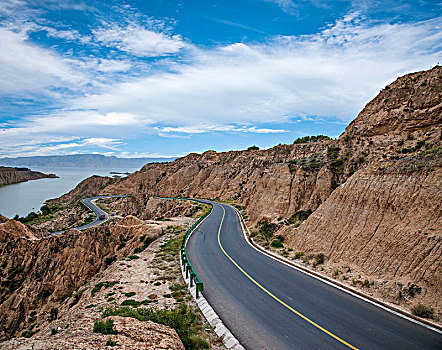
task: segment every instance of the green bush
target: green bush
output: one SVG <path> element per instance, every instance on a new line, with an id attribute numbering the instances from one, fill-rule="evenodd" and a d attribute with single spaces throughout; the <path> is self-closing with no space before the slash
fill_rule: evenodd
<path id="1" fill-rule="evenodd" d="M 107 257 L 105 260 L 105 265 L 106 267 L 110 265 L 114 262 L 115 262 L 117 258 L 115 255 L 111 257 Z"/>
<path id="2" fill-rule="evenodd" d="M 316 266 L 324 263 L 325 259 L 325 257 L 323 253 L 322 253 L 315 255 L 315 261 L 313 265 Z"/>
<path id="3" fill-rule="evenodd" d="M 124 300 L 121 304 L 123 306 L 129 306 L 136 307 L 140 306 L 141 303 L 138 301 L 131 299 L 126 299 L 128 300 Z"/>
<path id="4" fill-rule="evenodd" d="M 114 341 L 110 338 L 108 338 L 106 344 L 106 346 L 112 346 L 110 347 L 116 346 L 116 341 Z"/>
<path id="5" fill-rule="evenodd" d="M 283 243 L 281 241 L 277 240 L 273 240 L 271 244 L 271 246 L 277 248 L 281 248 L 283 247 Z"/>
<path id="6" fill-rule="evenodd" d="M 314 136 L 307 136 L 295 139 L 294 144 L 298 144 L 315 142 L 322 141 L 330 140 L 330 137 L 323 135 L 318 135 Z"/>
<path id="7" fill-rule="evenodd" d="M 49 320 L 50 322 L 56 320 L 58 316 L 58 308 L 52 308 L 50 312 Z"/>
<path id="8" fill-rule="evenodd" d="M 260 148 L 258 146 L 254 145 L 247 148 L 248 151 L 255 150 L 259 150 Z"/>
<path id="9" fill-rule="evenodd" d="M 137 259 L 139 259 L 139 256 L 137 255 L 130 255 L 129 254 L 128 259 L 132 260 Z"/>
<path id="10" fill-rule="evenodd" d="M 276 225 L 268 222 L 266 221 L 259 221 L 258 223 L 259 233 L 265 238 L 267 242 L 273 237 L 274 232 L 276 229 Z"/>
<path id="11" fill-rule="evenodd" d="M 304 253 L 302 252 L 296 252 L 294 256 L 294 259 L 300 259 L 303 255 L 304 257 Z"/>
<path id="12" fill-rule="evenodd" d="M 131 297 L 135 295 L 137 293 L 135 292 L 129 292 L 125 293 L 126 298 L 127 297 Z"/>
<path id="13" fill-rule="evenodd" d="M 113 329 L 113 325 L 114 321 L 111 319 L 109 319 L 104 322 L 99 320 L 94 323 L 93 331 L 94 333 L 109 334 L 117 334 L 117 332 Z"/>
<path id="14" fill-rule="evenodd" d="M 93 296 L 98 292 L 100 291 L 102 287 L 107 288 L 114 286 L 114 285 L 120 283 L 117 281 L 104 281 L 106 282 L 101 282 L 97 283 L 93 289 L 91 291 L 91 296 Z"/>
<path id="15" fill-rule="evenodd" d="M 51 335 L 54 335 L 58 333 L 57 329 L 53 328 L 51 330 Z"/>
<path id="16" fill-rule="evenodd" d="M 418 305 L 412 308 L 412 310 L 411 310 L 413 314 L 414 315 L 425 318 L 434 318 L 434 309 L 430 307 L 427 307 L 421 304 Z"/>

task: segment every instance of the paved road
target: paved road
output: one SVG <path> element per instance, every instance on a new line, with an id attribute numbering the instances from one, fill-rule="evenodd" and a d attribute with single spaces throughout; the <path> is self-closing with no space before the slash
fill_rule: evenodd
<path id="1" fill-rule="evenodd" d="M 187 247 L 188 256 L 196 272 L 204 283 L 204 295 L 226 325 L 246 349 L 254 350 L 261 349 L 383 349 L 442 349 L 442 335 L 387 311 L 305 274 L 266 256 L 249 245 L 244 239 L 237 214 L 231 206 L 214 203 L 214 211 L 199 227 L 190 238 Z"/>
<path id="2" fill-rule="evenodd" d="M 109 217 L 107 213 L 95 205 L 92 201 L 96 199 L 105 198 L 121 197 L 125 197 L 125 195 L 115 195 L 111 196 L 109 195 L 107 196 L 98 196 L 82 199 L 82 202 L 90 209 L 96 214 L 96 219 L 92 222 L 88 224 L 82 226 L 76 227 L 76 229 L 81 230 L 83 230 L 103 223 L 109 220 Z M 52 234 L 56 235 L 60 234 L 66 231 L 67 230 L 55 232 Z M 98 218 L 102 215 L 106 216 L 105 217 L 105 218 L 101 220 Z"/>

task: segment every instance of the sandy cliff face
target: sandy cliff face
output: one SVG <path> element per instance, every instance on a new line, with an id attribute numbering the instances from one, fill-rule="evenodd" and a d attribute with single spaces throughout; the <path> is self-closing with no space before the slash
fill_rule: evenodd
<path id="1" fill-rule="evenodd" d="M 442 309 L 440 294 L 442 287 L 442 276 L 441 272 L 442 252 L 441 236 L 442 228 L 441 206 L 442 198 L 442 168 L 439 163 L 438 167 L 409 173 L 376 171 L 365 170 L 355 174 L 334 192 L 300 228 L 285 227 L 279 231 L 287 237 L 287 246 L 302 252 L 324 253 L 331 261 L 348 263 L 375 279 L 383 281 L 393 280 L 405 284 L 412 282 L 423 288 L 423 293 L 417 296 L 413 302 L 425 302 L 438 310 Z"/>
<path id="2" fill-rule="evenodd" d="M 68 294 L 85 283 L 119 257 L 131 254 L 135 248 L 141 245 L 139 237 L 147 234 L 155 238 L 161 233 L 161 229 L 153 227 L 136 218 L 130 216 L 117 223 L 96 227 L 85 231 L 71 230 L 62 235 L 40 238 L 26 226 L 13 220 L 8 220 L 0 225 L 0 274 L 1 278 L 0 297 L 0 340 L 18 335 L 31 324 L 45 319 L 52 308 L 57 307 Z"/>
<path id="3" fill-rule="evenodd" d="M 239 204 L 247 206 L 251 220 L 256 221 L 263 216 L 274 217 L 293 215 L 297 211 L 309 208 L 315 209 L 330 195 L 334 184 L 341 182 L 360 165 L 347 159 L 335 167 L 334 162 L 347 152 L 346 146 L 340 147 L 338 141 L 329 141 L 298 145 L 280 145 L 268 150 L 218 153 L 210 151 L 200 155 L 192 154 L 171 163 L 161 164 L 148 164 L 139 171 L 116 183 L 106 187 L 102 192 L 111 194 L 124 193 L 140 194 L 145 193 L 163 196 L 179 196 L 188 197 L 232 199 Z"/>
<path id="4" fill-rule="evenodd" d="M 16 183 L 29 181 L 30 180 L 34 180 L 44 178 L 56 178 L 57 176 L 53 174 L 46 174 L 39 172 L 27 170 L 20 170 L 16 168 L 6 167 L 0 167 L 0 186 Z"/>
<path id="5" fill-rule="evenodd" d="M 352 121 L 341 138 L 347 135 L 360 136 L 372 136 L 379 135 L 383 137 L 390 135 L 402 135 L 419 130 L 433 127 L 442 123 L 442 87 L 441 83 L 442 67 L 436 67 L 431 70 L 427 71 L 408 74 L 398 79 L 394 82 L 383 89 L 376 98 L 369 102 L 354 121 Z"/>
<path id="6" fill-rule="evenodd" d="M 96 175 L 86 179 L 81 182 L 72 190 L 59 198 L 47 201 L 48 203 L 57 202 L 64 202 L 72 204 L 83 198 L 89 197 L 100 194 L 100 192 L 107 186 L 116 182 L 120 181 L 120 179 L 116 178 L 97 176 Z"/>

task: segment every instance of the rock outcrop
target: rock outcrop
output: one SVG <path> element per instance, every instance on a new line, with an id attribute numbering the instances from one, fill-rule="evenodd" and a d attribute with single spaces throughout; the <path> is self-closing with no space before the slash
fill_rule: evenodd
<path id="1" fill-rule="evenodd" d="M 29 181 L 38 179 L 47 178 L 57 178 L 56 174 L 45 174 L 40 172 L 34 171 L 29 170 L 31 169 L 25 168 L 1 167 L 0 168 L 0 186 Z"/>
<path id="2" fill-rule="evenodd" d="M 39 231 L 14 220 L 4 218 L 4 222 L 0 224 L 0 340 L 20 335 L 30 324 L 34 324 L 48 317 L 52 308 L 58 307 L 63 300 L 81 286 L 120 257 L 124 257 L 133 253 L 135 249 L 144 246 L 140 240 L 141 236 L 148 237 L 152 241 L 162 233 L 161 227 L 144 222 L 132 216 L 128 216 L 119 222 L 99 226 L 83 231 L 73 229 L 59 236 L 41 235 Z"/>

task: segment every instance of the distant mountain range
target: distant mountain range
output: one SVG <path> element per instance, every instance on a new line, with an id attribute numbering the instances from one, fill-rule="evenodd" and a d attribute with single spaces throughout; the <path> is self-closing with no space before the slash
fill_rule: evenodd
<path id="1" fill-rule="evenodd" d="M 80 154 L 78 155 L 43 156 L 8 158 L 0 158 L 0 165 L 17 166 L 42 167 L 77 167 L 100 168 L 139 168 L 148 163 L 173 161 L 176 158 L 120 158 L 113 156 L 107 156 L 96 154 Z"/>

